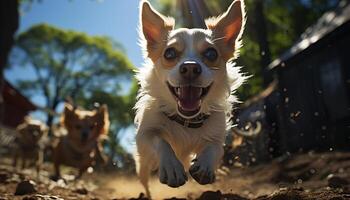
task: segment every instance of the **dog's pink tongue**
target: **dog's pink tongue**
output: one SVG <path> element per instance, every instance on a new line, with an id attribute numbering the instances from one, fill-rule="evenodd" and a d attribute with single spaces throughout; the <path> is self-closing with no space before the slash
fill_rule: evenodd
<path id="1" fill-rule="evenodd" d="M 178 96 L 179 98 L 179 103 L 182 109 L 186 111 L 193 111 L 199 108 L 200 107 L 201 99 L 200 99 L 202 91 L 202 88 L 198 87 L 187 86 L 185 87 L 180 87 Z"/>

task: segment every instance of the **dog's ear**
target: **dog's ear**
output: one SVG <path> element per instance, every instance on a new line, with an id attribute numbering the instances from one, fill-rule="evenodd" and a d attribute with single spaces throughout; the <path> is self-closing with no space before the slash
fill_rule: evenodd
<path id="1" fill-rule="evenodd" d="M 108 115 L 108 108 L 106 104 L 101 105 L 98 109 L 97 112 L 97 114 L 98 114 L 102 116 L 104 116 Z"/>
<path id="2" fill-rule="evenodd" d="M 24 119 L 23 123 L 29 124 L 32 120 L 31 116 L 28 115 L 24 117 Z"/>
<path id="3" fill-rule="evenodd" d="M 71 104 L 67 103 L 65 103 L 64 106 L 64 113 L 65 115 L 69 115 L 74 114 L 74 108 Z"/>
<path id="4" fill-rule="evenodd" d="M 46 124 L 42 124 L 41 123 L 40 128 L 42 135 L 46 135 L 44 136 L 48 135 L 49 129 L 48 125 L 47 127 Z"/>
<path id="5" fill-rule="evenodd" d="M 110 124 L 108 110 L 108 108 L 106 104 L 102 104 L 104 105 L 100 106 L 96 112 L 96 116 L 99 123 L 98 124 L 100 130 L 100 135 L 103 135 L 108 133 Z"/>
<path id="6" fill-rule="evenodd" d="M 140 11 L 140 23 L 141 21 L 140 27 L 142 31 L 141 39 L 143 34 L 146 44 L 147 56 L 154 60 L 158 57 L 161 50 L 161 46 L 165 41 L 168 34 L 174 27 L 175 22 L 173 18 L 166 17 L 162 15 L 152 8 L 152 7 L 148 1 L 141 1 L 140 6 L 141 10 Z"/>
<path id="7" fill-rule="evenodd" d="M 237 53 L 236 50 L 241 47 L 240 41 L 241 37 L 244 27 L 246 18 L 245 17 L 245 6 L 243 0 L 235 0 L 229 7 L 227 11 L 219 17 L 215 18 L 210 18 L 205 21 L 208 29 L 213 31 L 214 40 L 216 40 L 220 47 L 224 49 L 222 51 L 224 55 L 227 59 L 232 58 L 232 52 Z M 225 55 L 228 51 L 230 54 Z"/>
<path id="8" fill-rule="evenodd" d="M 74 107 L 70 104 L 69 103 L 65 103 L 64 106 L 63 115 L 62 113 L 61 119 L 61 123 L 63 126 L 67 126 L 69 122 L 70 121 L 71 121 L 73 116 L 75 115 L 75 111 Z"/>

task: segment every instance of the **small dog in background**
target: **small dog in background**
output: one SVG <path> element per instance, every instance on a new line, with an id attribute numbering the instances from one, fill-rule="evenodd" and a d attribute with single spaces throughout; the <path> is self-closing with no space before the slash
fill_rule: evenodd
<path id="1" fill-rule="evenodd" d="M 91 111 L 78 109 L 67 103 L 66 103 L 62 114 L 61 121 L 62 126 L 66 128 L 67 134 L 58 138 L 53 147 L 53 158 L 55 174 L 52 178 L 53 180 L 57 180 L 61 177 L 60 170 L 60 165 L 62 164 L 79 169 L 79 175 L 75 178 L 80 178 L 82 175 L 89 167 L 94 165 L 97 159 L 99 158 L 106 162 L 106 158 L 103 154 L 102 140 L 106 139 L 110 124 L 109 120 L 108 109 L 106 105 L 103 105 L 96 109 Z"/>
<path id="2" fill-rule="evenodd" d="M 16 134 L 14 154 L 13 165 L 15 168 L 17 165 L 18 157 L 20 157 L 22 161 L 22 169 L 26 167 L 29 160 L 31 165 L 35 165 L 38 175 L 43 162 L 44 157 L 43 153 L 45 146 L 45 139 L 47 139 L 48 127 L 43 123 L 41 121 L 35 120 L 30 117 L 26 117 L 23 123 L 19 125 L 16 129 Z"/>
<path id="3" fill-rule="evenodd" d="M 153 9 L 147 0 L 140 3 L 140 30 L 141 44 L 146 62 L 144 66 L 137 75 L 141 87 L 135 107 L 137 111 L 135 119 L 137 126 L 137 132 L 136 141 L 138 153 L 136 157 L 139 177 L 149 197 L 148 181 L 151 171 L 158 169 L 160 182 L 171 187 L 179 187 L 187 181 L 186 170 L 199 184 L 209 184 L 215 181 L 215 171 L 220 164 L 223 153 L 223 147 L 226 130 L 227 113 L 232 109 L 235 98 L 232 94 L 245 80 L 239 71 L 240 67 L 235 67 L 233 61 L 238 55 L 238 50 L 241 45 L 240 41 L 245 21 L 244 0 L 236 0 L 230 6 L 226 12 L 217 18 L 211 18 L 206 20 L 207 29 L 190 29 L 184 28 L 174 29 L 174 19 L 162 15 Z M 196 158 L 191 162 L 193 154 Z"/>

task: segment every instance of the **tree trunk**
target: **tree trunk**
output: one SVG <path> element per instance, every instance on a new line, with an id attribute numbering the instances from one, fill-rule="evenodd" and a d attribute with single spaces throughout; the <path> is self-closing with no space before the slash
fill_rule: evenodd
<path id="1" fill-rule="evenodd" d="M 3 121 L 4 109 L 4 100 L 2 94 L 4 84 L 4 80 L 3 73 L 5 66 L 7 63 L 7 59 L 10 51 L 14 42 L 14 35 L 18 28 L 19 21 L 18 4 L 18 0 L 0 0 L 0 29 L 1 27 L 0 34 L 0 123 L 4 122 Z"/>
<path id="2" fill-rule="evenodd" d="M 51 137 L 52 135 L 52 128 L 54 116 L 53 116 L 49 114 L 48 113 L 46 124 L 49 128 L 48 136 Z"/>
<path id="3" fill-rule="evenodd" d="M 48 135 L 50 138 L 52 135 L 52 127 L 55 116 L 51 113 L 47 113 L 47 117 L 46 124 L 48 127 L 49 128 Z M 53 111 L 56 111 L 56 109 L 59 103 L 59 101 L 55 100 L 54 101 L 52 105 L 53 106 L 48 107 Z"/>
<path id="4" fill-rule="evenodd" d="M 271 62 L 271 54 L 269 46 L 267 29 L 266 20 L 264 14 L 264 1 L 262 0 L 255 0 L 254 9 L 254 16 L 256 31 L 255 30 L 256 36 L 256 38 L 259 46 L 260 54 L 260 62 L 262 69 L 262 74 L 264 81 L 264 86 L 268 86 L 271 82 L 272 80 L 272 76 L 270 72 L 269 74 L 268 66 Z"/>

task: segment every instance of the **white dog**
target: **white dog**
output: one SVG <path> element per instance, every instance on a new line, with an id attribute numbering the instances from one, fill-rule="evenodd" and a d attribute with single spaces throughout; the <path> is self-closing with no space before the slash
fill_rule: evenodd
<path id="1" fill-rule="evenodd" d="M 228 115 L 235 99 L 232 93 L 243 83 L 244 77 L 239 73 L 239 68 L 234 66 L 232 60 L 236 58 L 245 21 L 244 0 L 235 0 L 224 14 L 216 18 L 211 18 L 206 20 L 207 29 L 190 29 L 182 28 L 174 30 L 174 19 L 163 16 L 152 8 L 148 1 L 142 1 L 140 7 L 140 29 L 141 45 L 144 51 L 145 65 L 137 74 L 141 87 L 136 105 L 137 114 L 135 120 L 137 127 L 136 143 L 138 152 L 137 159 L 139 177 L 149 197 L 148 181 L 150 172 L 158 169 L 160 182 L 171 187 L 180 187 L 187 181 L 186 169 L 199 184 L 209 184 L 215 182 L 215 171 L 219 164 L 223 154 L 223 146 Z M 195 159 L 191 162 L 194 155 Z"/>

